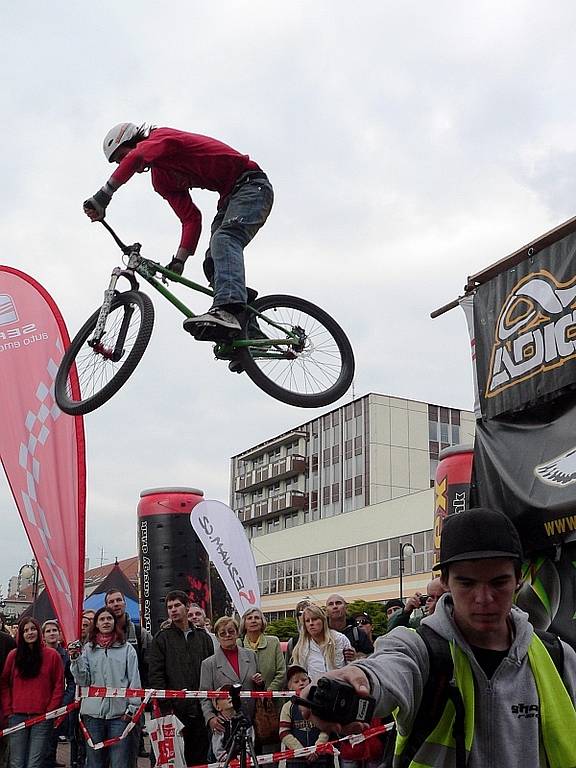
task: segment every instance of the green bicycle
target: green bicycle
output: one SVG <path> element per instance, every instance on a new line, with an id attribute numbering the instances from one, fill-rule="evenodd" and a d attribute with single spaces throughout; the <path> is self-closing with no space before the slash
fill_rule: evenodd
<path id="1" fill-rule="evenodd" d="M 284 295 L 273 295 L 254 299 L 247 308 L 249 316 L 245 329 L 260 328 L 250 339 L 246 331 L 225 337 L 214 344 L 216 359 L 232 361 L 236 371 L 244 371 L 255 384 L 269 395 L 287 404 L 302 407 L 321 407 L 331 404 L 345 394 L 353 379 L 355 365 L 352 347 L 344 331 L 324 310 L 301 298 Z M 86 414 L 103 405 L 123 386 L 142 358 L 150 339 L 154 322 L 154 307 L 148 295 L 139 290 L 138 274 L 188 318 L 196 315 L 167 288 L 170 281 L 179 283 L 194 291 L 213 297 L 212 291 L 140 255 L 141 243 L 125 246 L 106 221 L 102 222 L 124 254 L 124 267 L 115 267 L 101 307 L 85 322 L 65 352 L 55 379 L 55 399 L 62 411 L 72 415 Z M 130 282 L 130 291 L 117 291 L 117 282 L 122 276 Z"/>

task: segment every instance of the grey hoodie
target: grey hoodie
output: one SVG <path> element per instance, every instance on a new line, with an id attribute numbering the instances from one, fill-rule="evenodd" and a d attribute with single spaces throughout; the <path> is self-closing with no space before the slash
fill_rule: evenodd
<path id="1" fill-rule="evenodd" d="M 100 646 L 92 647 L 91 642 L 85 645 L 81 655 L 76 659 L 71 661 L 70 668 L 78 686 L 101 686 L 119 688 L 140 688 L 140 680 L 137 655 L 133 647 L 127 642 L 120 644 L 116 642 L 106 650 Z M 121 718 L 127 711 L 131 716 L 140 705 L 140 700 L 135 698 L 107 697 L 98 698 L 88 697 L 82 699 L 80 709 L 81 714 L 104 719 Z"/>
<path id="2" fill-rule="evenodd" d="M 475 728 L 468 768 L 539 768 L 547 765 L 545 754 L 540 744 L 539 721 L 526 706 L 538 705 L 538 694 L 527 656 L 527 652 L 533 633 L 527 614 L 513 606 L 511 616 L 515 629 L 515 637 L 507 656 L 489 681 L 476 660 L 471 649 L 452 619 L 452 603 L 450 594 L 445 594 L 439 600 L 434 614 L 423 622 L 448 641 L 454 639 L 469 659 L 475 682 Z M 425 644 L 416 632 L 402 626 L 377 640 L 373 657 L 354 662 L 369 676 L 372 692 L 377 701 L 376 716 L 385 716 L 398 707 L 397 725 L 400 735 L 409 733 L 420 703 L 424 687 L 429 674 L 429 660 Z M 564 642 L 564 682 L 572 700 L 576 703 L 576 652 Z"/>

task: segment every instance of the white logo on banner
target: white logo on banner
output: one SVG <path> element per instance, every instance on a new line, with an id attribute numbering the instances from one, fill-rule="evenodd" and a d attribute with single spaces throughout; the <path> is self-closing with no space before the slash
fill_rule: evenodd
<path id="1" fill-rule="evenodd" d="M 563 487 L 571 484 L 576 483 L 576 446 L 564 453 L 550 460 L 539 465 L 534 468 L 534 475 L 543 482 L 550 485 L 555 485 Z"/>
<path id="2" fill-rule="evenodd" d="M 260 594 L 254 557 L 243 527 L 231 508 L 221 502 L 209 500 L 204 500 L 195 506 L 191 514 L 191 524 L 223 581 L 237 611 L 241 615 L 250 608 L 260 607 Z"/>

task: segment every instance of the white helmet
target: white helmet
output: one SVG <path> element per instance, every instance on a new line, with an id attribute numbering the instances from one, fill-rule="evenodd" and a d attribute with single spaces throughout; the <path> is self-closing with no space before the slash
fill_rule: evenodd
<path id="1" fill-rule="evenodd" d="M 134 123 L 120 123 L 112 128 L 106 135 L 103 142 L 103 150 L 106 157 L 109 162 L 113 162 L 112 156 L 117 149 L 124 143 L 128 142 L 137 135 L 139 129 Z"/>

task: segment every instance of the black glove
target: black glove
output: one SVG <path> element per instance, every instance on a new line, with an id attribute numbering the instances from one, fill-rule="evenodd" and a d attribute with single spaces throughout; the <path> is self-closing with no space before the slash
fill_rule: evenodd
<path id="1" fill-rule="evenodd" d="M 111 195 L 106 192 L 101 188 L 94 196 L 84 201 L 83 206 L 85 211 L 92 209 L 96 211 L 100 219 L 103 219 L 105 215 L 105 210 L 111 199 Z"/>

